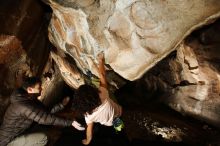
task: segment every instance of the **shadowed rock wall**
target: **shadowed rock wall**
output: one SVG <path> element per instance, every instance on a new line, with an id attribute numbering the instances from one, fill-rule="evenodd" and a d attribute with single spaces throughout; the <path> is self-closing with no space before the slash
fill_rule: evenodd
<path id="1" fill-rule="evenodd" d="M 50 9 L 46 7 L 41 1 L 35 0 L 7 0 L 5 1 L 0 1 L 0 65 L 0 116 L 2 117 L 5 108 L 8 104 L 8 98 L 14 88 L 20 86 L 22 79 L 24 75 L 35 75 L 39 76 L 42 72 L 45 64 L 48 58 L 49 50 L 49 43 L 47 35 L 47 31 L 48 21 L 50 17 L 47 13 L 50 12 Z"/>
<path id="2" fill-rule="evenodd" d="M 144 97 L 147 102 L 146 98 L 154 98 L 156 97 L 151 95 L 143 93 L 152 93 L 162 91 L 161 93 L 165 93 L 165 95 L 161 95 L 160 100 L 164 101 L 168 105 L 172 108 L 183 114 L 190 115 L 194 117 L 205 121 L 219 127 L 220 115 L 219 117 L 220 109 L 219 107 L 220 103 L 220 67 L 219 63 L 220 55 L 220 34 L 215 32 L 220 32 L 220 20 L 217 20 L 216 22 L 203 28 L 193 32 L 189 37 L 187 37 L 177 50 L 178 51 L 173 52 L 150 70 L 139 80 L 134 83 L 135 90 L 138 94 L 137 95 Z"/>

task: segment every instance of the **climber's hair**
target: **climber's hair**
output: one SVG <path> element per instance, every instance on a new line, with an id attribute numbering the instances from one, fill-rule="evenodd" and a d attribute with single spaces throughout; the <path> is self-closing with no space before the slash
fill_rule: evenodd
<path id="1" fill-rule="evenodd" d="M 77 111 L 78 110 L 84 114 L 92 114 L 93 110 L 101 104 L 101 101 L 99 97 L 99 90 L 96 88 L 89 85 L 81 85 L 75 92 L 73 103 L 73 109 L 74 107 Z"/>
<path id="2" fill-rule="evenodd" d="M 39 78 L 35 77 L 26 77 L 23 82 L 22 87 L 24 90 L 27 90 L 28 87 L 33 87 L 37 84 L 40 83 L 41 85 L 41 80 Z"/>

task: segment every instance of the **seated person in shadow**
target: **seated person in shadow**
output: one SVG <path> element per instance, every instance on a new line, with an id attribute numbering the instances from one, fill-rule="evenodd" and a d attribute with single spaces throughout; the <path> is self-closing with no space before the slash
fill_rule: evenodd
<path id="1" fill-rule="evenodd" d="M 41 93 L 41 82 L 38 78 L 34 77 L 29 77 L 25 79 L 21 88 L 15 90 L 12 94 L 10 98 L 10 104 L 5 113 L 3 120 L 3 122 L 0 127 L 0 146 L 29 146 L 33 145 L 38 146 L 43 146 L 47 144 L 48 140 L 47 136 L 43 133 L 31 133 L 23 134 L 32 124 L 34 122 L 45 125 L 54 125 L 67 127 L 72 125 L 74 127 L 79 130 L 85 130 L 79 123 L 74 120 L 70 120 L 55 116 L 54 113 L 62 109 L 63 105 L 58 105 L 53 108 L 50 113 L 44 106 L 37 98 Z"/>

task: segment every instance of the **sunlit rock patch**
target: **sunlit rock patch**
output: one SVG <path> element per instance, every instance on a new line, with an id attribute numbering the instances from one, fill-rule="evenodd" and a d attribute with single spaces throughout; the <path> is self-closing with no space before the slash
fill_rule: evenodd
<path id="1" fill-rule="evenodd" d="M 156 126 L 158 125 L 154 124 L 150 126 L 152 126 L 152 132 L 157 135 L 161 135 L 162 137 L 163 138 L 169 141 L 180 142 L 182 141 L 182 137 L 184 136 L 184 132 L 179 128 L 173 127 L 158 127 Z"/>
<path id="2" fill-rule="evenodd" d="M 178 127 L 174 125 L 173 126 L 169 125 L 166 126 L 166 124 L 160 122 L 155 119 L 152 119 L 152 117 L 148 116 L 145 115 L 141 120 L 140 117 L 144 115 L 142 114 L 138 115 L 138 112 L 135 116 L 134 114 L 132 118 L 137 123 L 140 128 L 145 129 L 150 133 L 153 135 L 161 136 L 161 138 L 167 141 L 177 142 L 181 142 L 186 134 L 185 133 L 187 132 L 187 128 L 181 127 L 183 128 Z"/>

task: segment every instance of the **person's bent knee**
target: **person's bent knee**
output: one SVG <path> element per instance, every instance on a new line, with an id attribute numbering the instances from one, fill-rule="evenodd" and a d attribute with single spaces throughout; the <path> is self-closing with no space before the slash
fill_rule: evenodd
<path id="1" fill-rule="evenodd" d="M 22 135 L 13 140 L 12 142 L 7 145 L 8 146 L 46 146 L 46 145 L 48 142 L 48 138 L 46 134 L 42 133 L 32 133 L 28 134 Z"/>
<path id="2" fill-rule="evenodd" d="M 45 146 L 48 142 L 48 138 L 46 134 L 42 133 L 32 133 L 34 134 L 29 134 L 31 135 L 27 136 L 28 140 L 27 139 L 28 143 L 32 144 L 31 143 L 35 144 L 33 145 Z"/>

